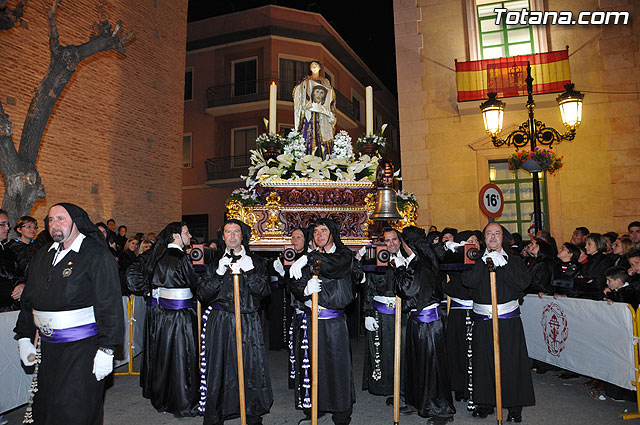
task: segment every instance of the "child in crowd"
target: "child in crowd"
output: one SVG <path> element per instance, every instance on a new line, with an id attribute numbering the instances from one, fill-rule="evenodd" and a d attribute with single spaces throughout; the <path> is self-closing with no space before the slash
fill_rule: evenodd
<path id="1" fill-rule="evenodd" d="M 608 287 L 604 289 L 604 298 L 610 305 L 614 302 L 620 302 L 630 304 L 634 309 L 637 308 L 640 301 L 640 295 L 636 289 L 628 283 L 629 277 L 628 272 L 622 267 L 616 266 L 608 269 L 605 273 L 607 285 Z"/>

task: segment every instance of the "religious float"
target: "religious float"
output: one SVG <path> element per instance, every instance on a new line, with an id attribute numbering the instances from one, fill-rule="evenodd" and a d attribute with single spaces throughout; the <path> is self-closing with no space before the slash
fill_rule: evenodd
<path id="1" fill-rule="evenodd" d="M 371 218 L 376 206 L 376 194 L 381 178 L 381 154 L 385 147 L 384 125 L 380 134 L 372 134 L 372 89 L 367 86 L 367 131 L 355 142 L 361 153 L 354 153 L 351 137 L 345 130 L 333 133 L 335 122 L 335 97 L 328 81 L 318 76 L 319 67 L 314 69 L 315 62 L 311 63 L 312 74 L 295 87 L 293 95 L 294 99 L 295 128 L 286 136 L 275 134 L 275 82 L 271 85 L 270 118 L 264 122 L 269 131 L 256 138 L 256 149 L 251 151 L 251 165 L 247 176 L 243 176 L 247 188 L 235 189 L 226 203 L 227 217 L 241 220 L 252 228 L 251 246 L 261 250 L 277 249 L 290 242 L 291 231 L 298 227 L 307 227 L 320 218 L 331 218 L 340 224 L 342 241 L 348 246 L 370 245 L 374 231 L 374 223 Z M 414 195 L 404 191 L 397 191 L 397 204 L 402 219 L 389 223 L 400 230 L 406 226 L 416 224 L 418 204 Z"/>

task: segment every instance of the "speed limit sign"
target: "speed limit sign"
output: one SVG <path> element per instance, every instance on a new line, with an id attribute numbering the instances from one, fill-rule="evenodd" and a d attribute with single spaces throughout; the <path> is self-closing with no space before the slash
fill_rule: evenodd
<path id="1" fill-rule="evenodd" d="M 504 200 L 503 193 L 497 185 L 490 183 L 483 186 L 479 193 L 479 205 L 481 210 L 487 217 L 494 218 L 499 217 L 502 213 L 504 205 Z"/>

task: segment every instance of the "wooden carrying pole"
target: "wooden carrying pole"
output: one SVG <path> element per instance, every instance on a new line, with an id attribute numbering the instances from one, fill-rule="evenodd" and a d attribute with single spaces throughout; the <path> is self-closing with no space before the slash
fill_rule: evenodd
<path id="1" fill-rule="evenodd" d="M 311 401 L 311 425 L 317 425 L 318 419 L 318 332 L 318 317 L 319 313 L 318 292 L 312 294 L 312 346 L 311 365 L 312 379 L 311 384 L 312 388 Z M 321 260 L 318 259 L 313 266 L 313 279 L 319 279 Z"/>
<path id="2" fill-rule="evenodd" d="M 129 353 L 128 372 L 119 372 L 113 374 L 115 375 L 139 375 L 139 372 L 133 372 L 133 331 L 134 299 L 134 295 L 130 295 L 127 305 L 128 323 L 128 355 Z"/>
<path id="3" fill-rule="evenodd" d="M 494 265 L 492 259 L 487 257 L 487 263 L 490 273 L 490 287 L 492 307 L 493 342 L 494 355 L 495 375 L 496 408 L 497 421 L 498 425 L 502 425 L 503 421 L 502 405 L 501 382 L 500 346 L 499 345 L 499 318 L 497 304 L 496 275 Z"/>
<path id="4" fill-rule="evenodd" d="M 196 314 L 197 312 L 198 328 L 197 341 L 198 349 L 198 353 L 202 353 L 202 343 L 201 339 L 202 329 L 202 308 L 201 303 L 198 299 L 197 302 L 197 309 Z"/>
<path id="5" fill-rule="evenodd" d="M 401 317 L 402 313 L 401 304 L 401 298 L 397 296 L 395 298 L 395 324 L 394 347 L 394 388 L 393 392 L 394 402 L 393 420 L 395 425 L 399 425 L 400 405 L 400 377 L 401 371 L 400 367 L 401 357 Z"/>
<path id="6" fill-rule="evenodd" d="M 241 325 L 240 299 L 239 288 L 239 274 L 233 274 L 234 292 L 234 305 L 235 319 L 236 341 L 237 358 L 238 380 L 239 397 L 240 411 L 241 425 L 246 425 L 246 417 L 244 377 L 243 360 L 242 334 Z"/>

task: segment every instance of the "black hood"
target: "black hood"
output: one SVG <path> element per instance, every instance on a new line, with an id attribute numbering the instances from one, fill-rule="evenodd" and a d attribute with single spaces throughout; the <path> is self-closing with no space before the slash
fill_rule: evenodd
<path id="1" fill-rule="evenodd" d="M 500 226 L 502 230 L 502 236 L 503 238 L 502 243 L 502 247 L 505 253 L 510 253 L 510 247 L 511 235 L 510 233 L 504 226 L 500 225 Z M 489 223 L 483 228 L 482 233 L 483 237 L 482 240 L 484 244 L 485 248 L 487 246 L 485 238 L 485 234 L 487 226 L 493 223 Z"/>
<path id="2" fill-rule="evenodd" d="M 345 247 L 340 238 L 340 227 L 338 223 L 332 219 L 328 218 L 319 218 L 309 229 L 310 235 L 310 239 L 314 239 L 313 238 L 314 231 L 316 226 L 321 225 L 326 226 L 329 230 L 331 234 L 333 242 L 336 246 L 336 249 L 341 249 Z"/>
<path id="3" fill-rule="evenodd" d="M 244 248 L 247 255 L 250 253 L 249 243 L 251 238 L 251 228 L 245 223 L 237 219 L 232 219 L 225 221 L 220 231 L 219 236 L 218 249 L 222 256 L 226 249 L 226 245 L 223 240 L 222 236 L 224 232 L 224 227 L 228 224 L 236 224 L 241 227 L 242 239 L 242 245 Z"/>
<path id="4" fill-rule="evenodd" d="M 79 232 L 83 234 L 87 237 L 92 238 L 100 244 L 106 247 L 106 242 L 100 230 L 93 224 L 85 210 L 73 204 L 64 202 L 62 203 L 58 203 L 52 206 L 61 206 L 68 212 L 73 222 L 76 226 Z M 44 222 L 46 223 L 45 227 L 48 232 L 48 219 Z"/>

